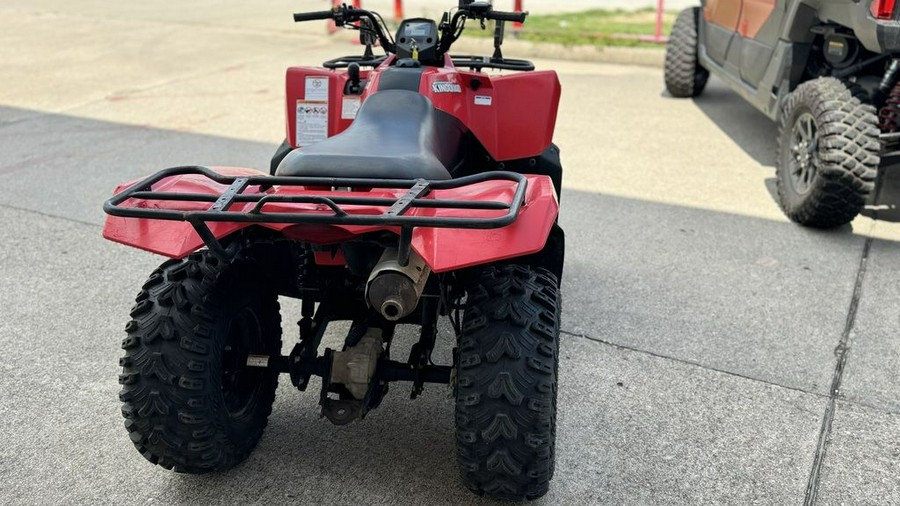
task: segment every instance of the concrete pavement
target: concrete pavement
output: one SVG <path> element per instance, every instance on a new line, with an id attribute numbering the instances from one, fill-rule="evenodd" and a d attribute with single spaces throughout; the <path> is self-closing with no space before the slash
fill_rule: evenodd
<path id="1" fill-rule="evenodd" d="M 772 197 L 774 125 L 716 82 L 695 102 L 666 98 L 658 69 L 544 60 L 537 67 L 558 69 L 564 90 L 556 136 L 566 169 L 562 221 L 568 236 L 560 384 L 559 461 L 551 491 L 541 504 L 803 504 L 900 504 L 900 342 L 899 177 L 889 171 L 880 199 L 849 227 L 828 232 L 806 230 L 785 221 Z M 320 38 L 321 26 L 294 27 L 286 17 L 304 2 L 272 2 L 260 7 L 237 1 L 192 2 L 176 11 L 163 2 L 123 3 L 8 0 L 0 9 L 0 241 L 0 504 L 457 504 L 480 503 L 458 484 L 453 453 L 453 409 L 445 388 L 431 387 L 417 401 L 408 400 L 402 384 L 363 422 L 339 429 L 318 418 L 314 392 L 299 393 L 283 382 L 262 444 L 244 465 L 221 475 L 195 477 L 172 474 L 149 464 L 135 452 L 122 425 L 117 394 L 119 345 L 134 295 L 160 258 L 102 241 L 100 205 L 116 184 L 168 165 L 195 163 L 264 166 L 283 134 L 282 74 L 287 65 L 312 64 L 357 49 Z M 295 334 L 296 304 L 284 301 L 285 341 Z M 437 359 L 447 362 L 451 336 L 445 327 Z M 336 330 L 327 337 L 332 347 L 342 337 Z M 400 350 L 412 344 L 404 334 Z"/>

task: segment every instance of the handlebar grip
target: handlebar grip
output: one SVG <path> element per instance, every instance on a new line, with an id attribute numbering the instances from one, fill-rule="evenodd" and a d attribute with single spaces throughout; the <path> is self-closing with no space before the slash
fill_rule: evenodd
<path id="1" fill-rule="evenodd" d="M 526 19 L 529 14 L 527 11 L 523 12 L 514 12 L 494 11 L 490 11 L 486 17 L 489 19 L 501 21 L 506 21 L 524 23 Z"/>
<path id="2" fill-rule="evenodd" d="M 293 16 L 295 22 L 300 22 L 332 19 L 334 15 L 334 11 L 329 10 L 329 11 L 306 12 L 302 13 L 294 13 Z"/>

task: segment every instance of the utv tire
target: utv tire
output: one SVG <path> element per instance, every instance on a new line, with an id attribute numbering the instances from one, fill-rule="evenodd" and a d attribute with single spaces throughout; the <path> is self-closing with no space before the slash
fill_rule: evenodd
<path id="1" fill-rule="evenodd" d="M 863 208 L 867 199 L 874 189 L 878 171 L 880 146 L 878 120 L 875 108 L 856 99 L 845 84 L 834 78 L 820 78 L 800 84 L 784 101 L 781 112 L 776 162 L 779 203 L 788 218 L 802 225 L 819 228 L 830 228 L 846 224 L 853 220 Z"/>
<path id="2" fill-rule="evenodd" d="M 127 336 L 122 345 L 126 355 L 119 361 L 124 373 L 120 376 L 122 411 L 130 438 L 140 453 L 150 462 L 175 471 L 196 474 L 227 469 L 243 461 L 257 444 L 267 423 L 276 391 L 278 374 L 270 369 L 242 368 L 238 365 L 248 354 L 281 355 L 281 327 L 277 294 L 260 282 L 260 269 L 255 261 L 240 257 L 229 264 L 204 251 L 184 259 L 168 261 L 151 274 L 138 296 L 126 329 Z"/>
<path id="3" fill-rule="evenodd" d="M 475 493 L 508 500 L 530 500 L 546 495 L 554 470 L 556 423 L 556 406 L 560 312 L 561 304 L 556 277 L 547 270 L 517 265 L 490 266 L 478 272 L 477 278 L 467 289 L 468 296 L 458 348 L 456 396 L 456 428 L 458 459 L 464 483 Z"/>
<path id="4" fill-rule="evenodd" d="M 673 97 L 682 98 L 689 98 L 699 96 L 705 87 L 709 77 L 709 72 L 700 65 L 698 59 L 698 26 L 700 14 L 699 6 L 683 10 L 676 19 L 671 32 L 669 41 L 667 45 L 665 58 L 664 77 L 666 88 Z"/>

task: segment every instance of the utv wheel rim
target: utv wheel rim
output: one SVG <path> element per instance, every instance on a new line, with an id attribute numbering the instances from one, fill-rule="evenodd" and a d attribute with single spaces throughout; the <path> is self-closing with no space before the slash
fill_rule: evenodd
<path id="1" fill-rule="evenodd" d="M 818 139 L 815 119 L 811 113 L 805 112 L 796 119 L 792 129 L 790 147 L 789 176 L 793 189 L 797 194 L 802 195 L 809 193 L 818 170 Z"/>
<path id="2" fill-rule="evenodd" d="M 233 418 L 239 419 L 250 415 L 255 407 L 257 395 L 265 369 L 250 368 L 246 366 L 246 357 L 250 354 L 262 352 L 262 333 L 259 321 L 254 311 L 249 308 L 244 308 L 235 315 L 230 325 L 223 356 L 221 386 L 226 409 Z"/>

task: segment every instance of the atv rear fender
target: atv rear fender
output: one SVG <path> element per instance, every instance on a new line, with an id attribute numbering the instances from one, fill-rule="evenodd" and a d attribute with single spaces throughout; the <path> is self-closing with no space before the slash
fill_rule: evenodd
<path id="1" fill-rule="evenodd" d="M 288 239 L 322 245 L 336 245 L 373 232 L 386 231 L 402 236 L 411 232 L 410 247 L 437 273 L 538 253 L 544 248 L 558 214 L 558 201 L 551 179 L 542 175 L 520 175 L 507 172 L 488 173 L 446 182 L 432 182 L 436 187 L 422 196 L 410 198 L 417 186 L 427 183 L 423 180 L 395 182 L 402 187 L 355 188 L 351 191 L 331 191 L 332 187 L 345 188 L 344 180 L 328 179 L 329 186 L 296 186 L 283 183 L 295 178 L 272 178 L 254 169 L 189 167 L 173 169 L 173 175 L 162 175 L 164 171 L 144 180 L 119 186 L 115 191 L 116 196 L 103 206 L 108 215 L 102 235 L 109 240 L 173 258 L 181 258 L 203 247 L 226 243 L 229 236 L 247 227 L 258 226 L 279 232 Z M 453 202 L 452 207 L 443 207 L 440 202 Z M 523 197 L 520 205 L 514 205 L 519 194 Z M 197 231 L 208 231 L 205 240 Z M 123 199 L 122 191 L 134 196 Z M 500 203 L 508 203 L 508 209 L 501 208 Z M 437 226 L 422 225 L 433 221 Z M 266 181 L 281 183 L 267 185 Z"/>
<path id="2" fill-rule="evenodd" d="M 347 95 L 345 91 L 348 81 L 347 72 L 319 68 L 295 67 L 288 69 L 286 79 L 286 138 L 291 148 L 302 147 L 297 125 L 298 109 L 313 106 L 321 107 L 327 117 L 327 136 L 331 137 L 344 131 L 350 126 L 361 103 L 373 94 L 386 89 L 405 89 L 416 91 L 430 100 L 435 108 L 455 117 L 475 136 L 495 161 L 505 161 L 537 156 L 550 146 L 555 128 L 561 91 L 557 74 L 553 71 L 539 71 L 498 75 L 460 70 L 453 67 L 452 60 L 447 55 L 447 66 L 415 69 L 397 69 L 389 67 L 392 59 L 386 60 L 377 71 L 362 70 L 360 74 L 365 89 L 360 96 Z M 321 91 L 314 92 L 314 85 L 321 86 Z M 399 80 L 395 73 L 404 74 Z"/>

